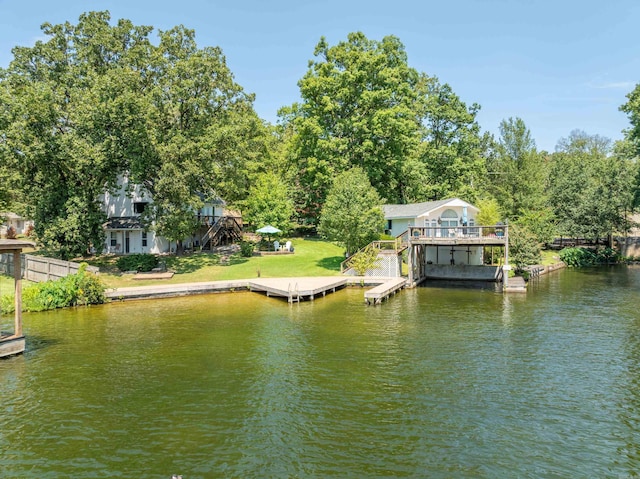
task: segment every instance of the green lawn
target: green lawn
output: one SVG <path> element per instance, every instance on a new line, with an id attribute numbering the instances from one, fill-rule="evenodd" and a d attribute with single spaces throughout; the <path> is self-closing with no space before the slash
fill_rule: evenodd
<path id="1" fill-rule="evenodd" d="M 221 264 L 218 254 L 198 253 L 180 257 L 171 256 L 163 257 L 168 269 L 176 273 L 171 279 L 157 280 L 133 280 L 133 275 L 123 275 L 117 271 L 114 257 L 103 257 L 87 262 L 101 268 L 101 278 L 107 287 L 121 287 L 210 281 L 255 278 L 258 274 L 262 277 L 312 276 L 328 276 L 340 274 L 340 264 L 344 257 L 344 249 L 332 243 L 316 239 L 295 238 L 291 240 L 294 248 L 294 253 L 290 255 L 279 255 L 245 258 L 237 254 L 232 256 L 228 264 Z"/>

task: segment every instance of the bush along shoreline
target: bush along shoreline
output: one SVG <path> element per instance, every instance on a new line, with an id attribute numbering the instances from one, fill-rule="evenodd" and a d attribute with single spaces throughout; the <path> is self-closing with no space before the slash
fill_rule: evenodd
<path id="1" fill-rule="evenodd" d="M 98 276 L 86 271 L 87 264 L 83 263 L 76 274 L 69 275 L 61 279 L 35 284 L 25 287 L 22 293 L 22 311 L 27 312 L 36 312 L 61 308 L 104 303 L 106 299 L 104 285 Z M 1 298 L 2 302 L 1 307 L 2 314 L 11 314 L 15 312 L 14 295 L 8 295 Z"/>
<path id="2" fill-rule="evenodd" d="M 561 260 L 569 267 L 584 267 L 611 264 L 616 264 L 621 262 L 622 258 L 618 252 L 611 248 L 606 248 L 595 251 L 585 248 L 574 247 L 561 250 L 559 254 Z"/>

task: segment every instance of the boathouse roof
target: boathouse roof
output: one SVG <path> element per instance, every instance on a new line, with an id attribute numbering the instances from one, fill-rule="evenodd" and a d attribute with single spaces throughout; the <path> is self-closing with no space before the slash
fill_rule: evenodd
<path id="1" fill-rule="evenodd" d="M 432 211 L 445 206 L 464 206 L 479 211 L 476 207 L 464 201 L 457 198 L 451 198 L 442 200 L 408 204 L 393 204 L 383 205 L 382 208 L 386 219 L 403 218 L 413 218 L 426 215 Z"/>

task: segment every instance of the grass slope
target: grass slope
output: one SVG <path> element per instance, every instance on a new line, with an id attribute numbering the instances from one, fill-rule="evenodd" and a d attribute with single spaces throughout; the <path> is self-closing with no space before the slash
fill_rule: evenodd
<path id="1" fill-rule="evenodd" d="M 230 257 L 228 264 L 220 264 L 220 257 L 214 254 L 200 253 L 180 257 L 170 256 L 162 258 L 168 269 L 176 273 L 171 279 L 157 280 L 133 280 L 133 275 L 123 275 L 116 269 L 114 257 L 102 257 L 88 262 L 101 268 L 101 278 L 105 285 L 110 288 L 159 284 L 171 284 L 223 280 L 254 278 L 258 276 L 258 270 L 261 277 L 316 276 L 328 276 L 340 274 L 340 262 L 344 259 L 342 247 L 322 240 L 297 238 L 292 240 L 295 254 L 245 258 L 237 254 Z"/>

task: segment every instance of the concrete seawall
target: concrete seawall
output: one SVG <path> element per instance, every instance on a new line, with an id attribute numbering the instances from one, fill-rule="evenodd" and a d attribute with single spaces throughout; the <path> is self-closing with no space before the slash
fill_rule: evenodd
<path id="1" fill-rule="evenodd" d="M 250 291 L 250 284 L 254 279 L 239 279 L 241 280 L 218 281 L 175 284 L 165 284 L 130 287 L 114 288 L 106 290 L 105 295 L 108 300 L 115 301 L 176 297 L 189 295 L 219 293 L 226 293 L 238 291 Z M 378 278 L 370 277 L 348 276 L 346 286 L 376 286 L 388 281 L 393 278 Z M 296 278 L 300 282 L 306 278 Z M 340 276 L 335 276 L 336 279 L 340 279 Z"/>

